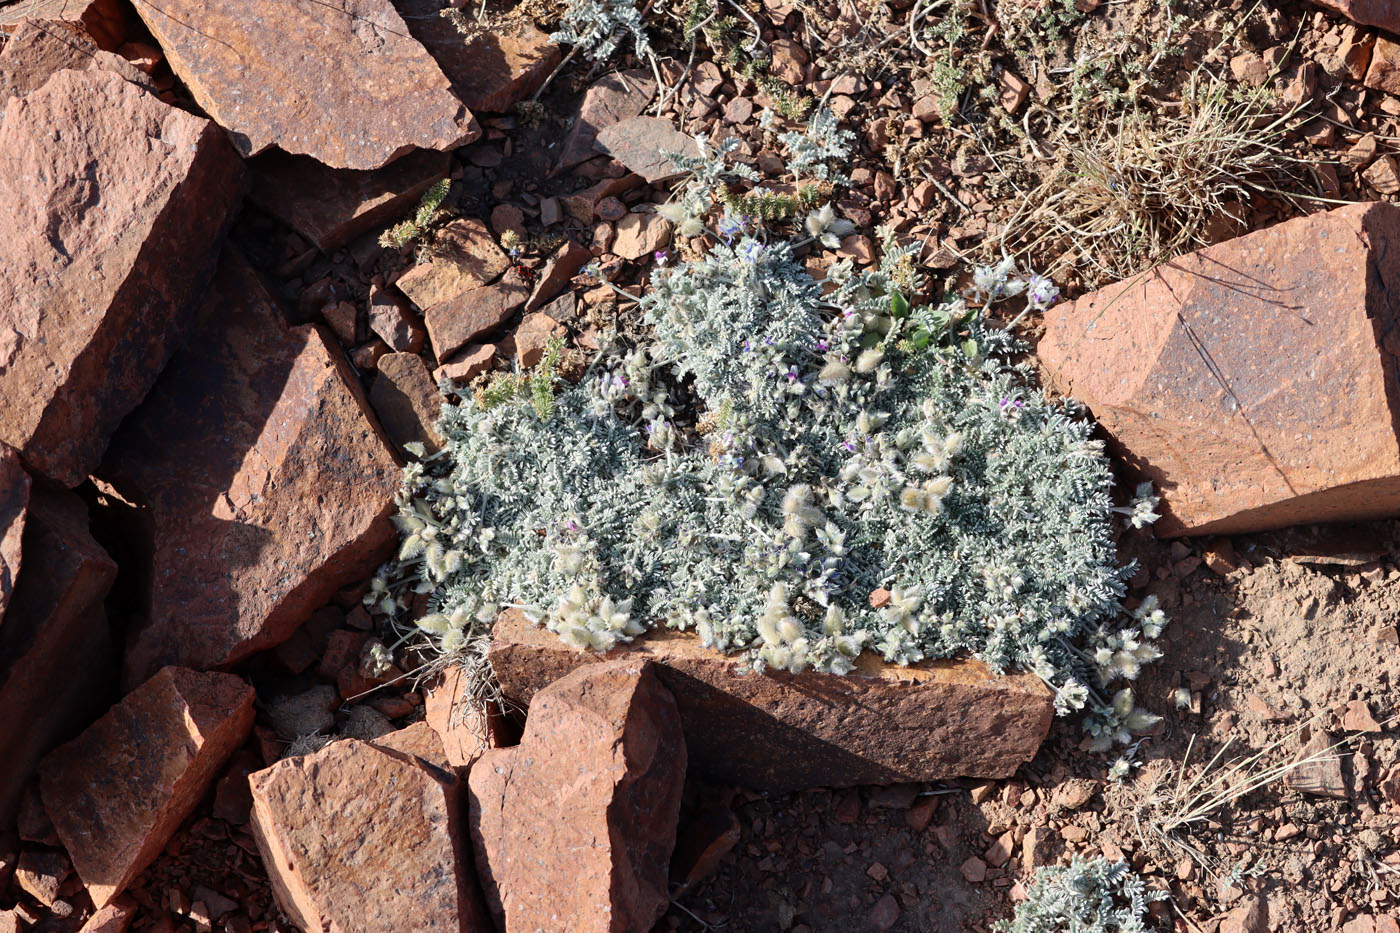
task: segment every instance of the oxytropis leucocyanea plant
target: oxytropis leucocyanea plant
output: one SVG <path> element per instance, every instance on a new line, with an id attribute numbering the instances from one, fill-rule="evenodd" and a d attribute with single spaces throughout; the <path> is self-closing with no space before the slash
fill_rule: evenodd
<path id="1" fill-rule="evenodd" d="M 1059 713 L 1088 709 L 1087 726 L 1102 749 L 1152 721 L 1114 681 L 1136 678 L 1166 620 L 1154 602 L 1123 612 L 1125 569 L 1115 565 L 1108 463 L 1085 418 L 1031 388 L 1028 369 L 1008 362 L 1015 340 L 984 316 L 993 302 L 1016 299 L 1041 307 L 1056 296 L 1048 281 L 1018 276 L 1009 262 L 979 270 L 967 296 L 912 306 L 906 296 L 920 292 L 910 250 L 887 243 L 881 266 L 859 272 L 843 261 L 818 282 L 797 260 L 793 241 L 767 240 L 762 230 L 730 217 L 731 227 L 702 256 L 655 270 L 642 303 L 649 339 L 606 344 L 578 384 L 562 384 L 546 410 L 514 392 L 446 408 L 438 428 L 448 442 L 440 453 L 408 466 L 398 521 L 405 538 L 398 563 L 378 577 L 369 598 L 401 614 L 410 589 L 429 594 L 429 613 L 416 623 L 445 653 L 471 651 L 502 609 L 514 606 L 576 648 L 605 650 L 659 625 L 696 632 L 705 645 L 742 656 L 752 670 L 848 672 L 866 649 L 898 665 L 969 653 L 997 669 L 1030 669 L 1053 687 Z M 837 222 L 819 207 L 804 226 L 821 240 Z M 1130 509 L 1137 524 L 1152 518 L 1149 502 Z"/>
<path id="2" fill-rule="evenodd" d="M 1028 889 L 1026 898 L 1016 906 L 1013 919 L 995 926 L 1000 933 L 1145 933 L 1148 908 L 1151 902 L 1164 899 L 1165 892 L 1149 891 L 1144 881 L 1123 862 L 1113 863 L 1101 858 L 1086 860 L 1076 855 L 1069 866 L 1040 868 Z"/>

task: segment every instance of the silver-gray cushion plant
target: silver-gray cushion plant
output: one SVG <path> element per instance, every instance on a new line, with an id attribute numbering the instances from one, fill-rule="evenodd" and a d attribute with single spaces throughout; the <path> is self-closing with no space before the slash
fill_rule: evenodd
<path id="1" fill-rule="evenodd" d="M 442 653 L 480 652 L 498 611 L 515 606 L 578 650 L 605 650 L 662 625 L 694 632 L 705 644 L 734 655 L 758 677 L 768 668 L 847 673 L 860 651 L 875 651 L 894 664 L 971 654 L 998 670 L 1030 669 L 1052 686 L 1060 714 L 1081 710 L 1100 750 L 1154 721 L 1134 705 L 1131 689 L 1110 690 L 1159 654 L 1152 642 L 1166 621 L 1154 602 L 1123 611 L 1125 569 L 1116 564 L 1112 513 L 1129 510 L 1136 525 L 1152 520 L 1152 498 L 1142 494 L 1132 510 L 1113 509 L 1109 464 L 1080 411 L 1034 390 L 1027 367 L 1010 363 L 1015 339 L 985 318 L 992 302 L 1016 299 L 1041 308 L 1056 296 L 1048 281 L 1017 276 L 1009 261 L 977 270 L 969 295 L 911 307 L 906 297 L 919 293 L 912 252 L 887 241 L 880 267 L 859 271 L 843 261 L 818 282 L 795 257 L 803 243 L 776 237 L 741 218 L 724 217 L 705 255 L 654 270 L 641 306 L 651 336 L 637 343 L 612 339 L 576 384 L 557 384 L 552 406 L 514 397 L 489 405 L 470 397 L 442 412 L 443 450 L 407 467 L 398 520 L 404 539 L 398 561 L 382 570 L 368 599 L 404 619 L 411 591 L 430 594 L 428 614 L 415 622 Z M 806 230 L 826 243 L 849 228 L 823 206 L 807 217 Z M 693 214 L 711 199 L 692 185 L 677 201 Z M 725 171 L 691 165 L 703 185 L 722 184 Z M 678 218 L 689 232 L 703 227 L 703 217 Z"/>

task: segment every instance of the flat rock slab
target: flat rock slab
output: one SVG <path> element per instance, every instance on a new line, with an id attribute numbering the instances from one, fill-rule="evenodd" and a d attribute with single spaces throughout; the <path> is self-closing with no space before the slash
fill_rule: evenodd
<path id="1" fill-rule="evenodd" d="M 395 535 L 389 520 L 400 470 L 340 349 L 316 326 L 288 328 L 255 273 L 235 251 L 227 251 L 199 316 L 198 333 L 172 361 L 143 407 L 122 426 L 101 469 L 101 476 L 133 504 L 151 554 L 147 622 L 132 641 L 127 657 L 126 682 L 137 682 L 168 662 L 205 669 L 225 665 L 284 641 L 340 588 L 368 576 L 392 550 Z"/>
<path id="2" fill-rule="evenodd" d="M 667 154 L 698 156 L 702 154 L 696 141 L 680 131 L 668 120 L 655 117 L 636 116 L 603 128 L 596 134 L 596 147 L 621 162 L 631 171 L 652 184 L 660 184 L 679 178 L 686 173 L 677 167 Z"/>
<path id="3" fill-rule="evenodd" d="M 370 401 L 387 433 L 400 447 L 409 443 L 421 443 L 430 453 L 439 450 L 445 441 L 435 428 L 444 401 L 422 358 L 413 353 L 390 353 L 380 358 L 377 365 L 378 372 L 371 387 Z"/>
<path id="4" fill-rule="evenodd" d="M 383 746 L 351 739 L 333 742 L 312 755 L 289 758 L 249 777 L 254 803 L 251 823 L 279 905 L 303 930 L 386 931 L 490 931 L 479 901 L 459 819 L 457 778 L 425 762 L 402 737 L 385 737 Z M 395 742 L 404 743 L 407 751 L 393 749 Z"/>
<path id="5" fill-rule="evenodd" d="M 1400 207 L 1380 202 L 1352 205 L 1279 224 L 1174 260 L 1132 282 L 1113 285 L 1046 313 L 1039 355 L 1056 386 L 1087 404 L 1131 469 L 1155 483 L 1163 497 L 1163 517 L 1152 527 L 1160 535 L 1241 533 L 1304 523 L 1376 518 L 1400 513 L 1400 380 L 1400 271 L 1392 257 L 1400 247 Z"/>
<path id="6" fill-rule="evenodd" d="M 1400 8 L 1391 0 L 1312 0 L 1316 5 L 1340 14 L 1361 25 L 1378 27 L 1400 35 Z"/>
<path id="7" fill-rule="evenodd" d="M 13 449 L 0 442 L 0 621 L 4 618 L 5 611 L 13 592 L 21 566 L 22 552 L 21 546 L 30 493 L 31 482 Z"/>
<path id="8" fill-rule="evenodd" d="M 618 122 L 640 115 L 655 94 L 655 82 L 644 70 L 635 69 L 605 76 L 593 84 L 585 93 L 574 121 L 565 139 L 557 171 L 565 170 L 600 154 L 595 145 L 599 131 Z"/>
<path id="9" fill-rule="evenodd" d="M 470 769 L 468 792 L 473 843 L 486 902 L 504 933 L 543 930 L 620 933 L 651 929 L 669 905 L 668 868 L 674 846 L 686 766 L 686 751 L 675 700 L 656 676 L 655 666 L 642 659 L 628 659 L 581 668 L 539 691 L 519 747 L 487 751 Z"/>
<path id="10" fill-rule="evenodd" d="M 0 280 L 0 439 L 17 448 L 29 467 L 64 486 L 76 486 L 94 469 L 116 425 L 144 397 L 189 324 L 190 315 L 212 272 L 216 252 L 241 196 L 242 167 L 215 124 L 168 106 L 109 71 L 59 71 L 40 89 L 13 103 L 0 130 Z"/>
<path id="11" fill-rule="evenodd" d="M 253 723 L 253 689 L 235 675 L 167 667 L 127 696 L 77 738 L 53 751 L 40 766 L 40 790 L 47 812 L 78 873 L 99 909 L 120 893 L 162 850 L 173 833 L 191 812 L 234 751 L 247 738 Z"/>
<path id="12" fill-rule="evenodd" d="M 112 640 L 102 603 L 117 575 L 116 565 L 90 534 L 87 509 L 76 494 L 35 485 L 31 490 L 22 533 L 23 566 L 0 629 L 0 762 L 0 825 L 11 825 L 23 787 L 47 752 L 99 714 L 110 700 Z"/>
<path id="13" fill-rule="evenodd" d="M 133 18 L 124 0 L 18 0 L 0 7 L 0 27 L 14 26 L 26 20 L 61 21 L 80 27 L 102 50 L 115 51 L 125 40 Z"/>
<path id="14" fill-rule="evenodd" d="M 559 47 L 527 19 L 499 24 L 471 38 L 465 37 L 452 21 L 440 15 L 442 4 L 437 0 L 393 0 L 413 36 L 427 49 L 449 79 L 455 92 L 474 113 L 503 113 L 540 87 L 561 59 Z"/>
<path id="15" fill-rule="evenodd" d="M 149 77 L 125 59 L 111 52 L 101 50 L 78 23 L 25 20 L 14 28 L 0 53 L 0 121 L 5 115 L 8 98 L 20 98 L 42 87 L 52 75 L 61 70 L 86 70 L 100 68 L 113 72 L 154 94 L 155 88 Z"/>
<path id="16" fill-rule="evenodd" d="M 330 252 L 372 229 L 399 220 L 413 211 L 423 193 L 449 173 L 451 158 L 447 152 L 416 150 L 377 170 L 332 169 L 309 157 L 273 150 L 258 157 L 250 163 L 253 182 L 250 197 L 253 202 L 306 237 L 322 251 Z"/>
<path id="17" fill-rule="evenodd" d="M 887 665 L 867 651 L 849 676 L 771 671 L 761 675 L 739 673 L 737 659 L 703 648 L 694 635 L 662 629 L 604 655 L 576 652 L 514 610 L 503 613 L 494 626 L 490 659 L 507 698 L 524 707 L 540 688 L 578 667 L 616 658 L 656 660 L 659 676 L 675 696 L 681 714 L 692 769 L 716 781 L 777 793 L 813 788 L 945 780 L 958 777 L 1005 778 L 1035 755 L 1054 717 L 1051 692 L 1033 674 L 995 675 L 978 660 L 932 661 L 906 667 Z"/>
<path id="18" fill-rule="evenodd" d="M 207 114 L 228 131 L 240 153 L 248 157 L 275 145 L 287 153 L 308 155 L 333 168 L 375 169 L 414 148 L 450 149 L 476 139 L 481 133 L 470 111 L 452 91 L 448 80 L 388 0 L 261 0 L 252 11 L 243 0 L 164 0 L 136 5 L 137 11 L 162 47 L 172 68 Z"/>

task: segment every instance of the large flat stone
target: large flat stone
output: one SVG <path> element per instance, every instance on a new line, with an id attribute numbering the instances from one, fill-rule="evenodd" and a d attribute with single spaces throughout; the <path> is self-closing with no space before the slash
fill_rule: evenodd
<path id="1" fill-rule="evenodd" d="M 227 251 L 200 314 L 198 334 L 172 361 L 144 406 L 122 426 L 101 469 L 101 476 L 137 507 L 137 523 L 151 556 L 146 624 L 132 639 L 127 658 L 126 682 L 138 682 L 168 662 L 203 668 L 226 665 L 285 640 L 340 588 L 368 576 L 390 552 L 396 537 L 389 521 L 400 470 L 341 351 L 317 326 L 287 327 L 256 275 L 235 251 Z"/>
<path id="2" fill-rule="evenodd" d="M 471 768 L 468 779 L 471 828 L 483 893 L 501 931 L 569 930 L 573 933 L 621 933 L 650 930 L 669 904 L 668 868 L 675 841 L 687 758 L 675 701 L 657 677 L 655 666 L 644 660 L 628 659 L 581 668 L 539 691 L 519 747 L 487 751 Z"/>
<path id="3" fill-rule="evenodd" d="M 0 130 L 0 310 L 0 439 L 17 448 L 30 468 L 63 485 L 76 486 L 94 468 L 119 421 L 143 398 L 186 330 L 192 310 L 212 272 L 215 254 L 241 195 L 242 167 L 214 124 L 168 106 L 109 71 L 64 71 L 56 73 L 44 87 L 13 103 Z"/>
<path id="4" fill-rule="evenodd" d="M 490 660 L 508 699 L 527 706 L 539 689 L 577 667 L 615 658 L 656 661 L 660 678 L 676 696 L 693 770 L 714 780 L 777 793 L 810 788 L 943 780 L 958 777 L 1004 778 L 1033 757 L 1047 733 L 1053 716 L 1051 691 L 1030 674 L 998 676 L 977 660 L 935 661 L 904 667 L 886 665 L 871 653 L 862 654 L 852 675 L 774 672 L 759 675 L 739 673 L 737 660 L 703 648 L 693 635 L 663 629 L 606 654 L 577 653 L 515 611 L 508 611 L 495 623 Z"/>
<path id="5" fill-rule="evenodd" d="M 162 47 L 173 70 L 212 119 L 227 130 L 241 154 L 249 157 L 274 145 L 288 153 L 308 155 L 333 168 L 375 169 L 415 148 L 450 149 L 475 139 L 481 133 L 470 111 L 452 91 L 448 80 L 388 0 L 261 0 L 252 10 L 243 0 L 164 0 L 158 3 L 138 3 L 135 8 Z"/>
<path id="6" fill-rule="evenodd" d="M 1340 14 L 1362 25 L 1379 27 L 1393 33 L 1400 34 L 1400 8 L 1391 0 L 1312 0 L 1317 5 Z"/>
<path id="7" fill-rule="evenodd" d="M 30 493 L 30 478 L 21 465 L 18 455 L 7 445 L 0 443 L 0 621 L 3 621 L 6 608 L 13 593 L 21 565 L 22 553 L 21 546 Z"/>
<path id="8" fill-rule="evenodd" d="M 417 150 L 378 170 L 332 169 L 307 156 L 296 156 L 273 150 L 258 157 L 250 163 L 253 182 L 250 198 L 259 206 L 297 231 L 327 253 L 371 230 L 411 214 L 424 191 L 448 175 L 451 159 L 449 153 L 430 150 Z"/>
<path id="9" fill-rule="evenodd" d="M 149 77 L 125 59 L 112 52 L 101 50 L 79 24 L 60 21 L 24 20 L 14 28 L 0 53 L 0 121 L 4 118 L 9 98 L 19 98 L 41 88 L 53 74 L 61 70 L 76 70 L 103 69 L 114 72 L 146 90 L 154 92 L 155 88 Z"/>
<path id="10" fill-rule="evenodd" d="M 22 533 L 23 564 L 0 628 L 0 763 L 0 826 L 11 825 L 22 789 L 45 754 L 106 708 L 114 682 L 112 639 L 102 602 L 116 577 L 117 566 L 89 533 L 87 508 L 75 494 L 36 486 L 31 490 Z"/>
<path id="11" fill-rule="evenodd" d="M 640 115 L 655 94 L 655 82 L 642 68 L 607 75 L 595 82 L 585 93 L 563 145 L 557 171 L 563 171 L 602 153 L 595 145 L 599 131 L 618 122 Z"/>
<path id="12" fill-rule="evenodd" d="M 429 750 L 414 738 L 395 733 L 376 745 L 349 738 L 334 742 L 312 755 L 288 758 L 249 777 L 254 801 L 252 826 L 280 907 L 304 930 L 489 932 L 491 927 L 480 904 L 460 819 L 458 778 L 433 766 L 424 755 L 441 755 L 441 747 Z"/>
<path id="13" fill-rule="evenodd" d="M 252 688 L 234 675 L 167 667 L 127 696 L 77 738 L 53 751 L 40 766 L 40 790 L 47 812 L 78 873 L 99 909 L 122 891 L 162 850 L 173 833 L 192 811 L 234 751 L 248 736 L 254 719 Z"/>
<path id="14" fill-rule="evenodd" d="M 1086 403 L 1133 471 L 1157 484 L 1165 510 L 1153 530 L 1164 535 L 1238 533 L 1320 521 L 1367 519 L 1400 514 L 1400 379 L 1400 272 L 1393 255 L 1400 247 L 1400 207 L 1380 202 L 1351 205 L 1267 228 L 1174 260 L 1128 283 L 1116 284 L 1047 312 L 1039 355 L 1058 388 Z"/>
<path id="15" fill-rule="evenodd" d="M 560 48 L 524 17 L 494 26 L 471 38 L 465 37 L 450 20 L 439 15 L 443 5 L 437 0 L 393 0 L 413 36 L 421 42 L 449 78 L 456 93 L 474 113 L 507 112 L 517 102 L 536 91 L 560 61 Z"/>

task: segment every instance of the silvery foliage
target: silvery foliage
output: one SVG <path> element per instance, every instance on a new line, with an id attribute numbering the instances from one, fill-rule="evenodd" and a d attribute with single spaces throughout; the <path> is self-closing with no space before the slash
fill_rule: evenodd
<path id="1" fill-rule="evenodd" d="M 1102 858 L 1086 860 L 1076 855 L 1069 866 L 1039 868 L 1028 889 L 1026 898 L 1016 906 L 1013 920 L 995 925 L 999 933 L 1145 933 L 1147 911 L 1151 902 L 1164 899 L 1167 893 L 1148 890 L 1144 881 L 1123 862 L 1112 863 Z"/>
<path id="2" fill-rule="evenodd" d="M 829 109 L 824 106 L 815 109 L 804 129 L 784 132 L 778 136 L 789 153 L 788 171 L 798 179 L 818 179 L 838 184 L 849 184 L 849 178 L 831 167 L 833 163 L 840 164 L 848 159 L 853 149 L 856 134 L 840 127 L 839 118 Z M 759 122 L 766 128 L 772 125 L 772 111 L 764 111 Z"/>
<path id="3" fill-rule="evenodd" d="M 635 53 L 640 59 L 650 55 L 652 50 L 641 13 L 633 0 L 568 0 L 563 11 L 559 30 L 550 36 L 552 41 L 574 45 L 590 59 L 596 61 L 606 60 L 614 53 L 621 42 L 631 36 Z"/>
<path id="4" fill-rule="evenodd" d="M 642 307 L 654 338 L 641 346 L 606 346 L 578 385 L 563 386 L 547 421 L 524 401 L 447 407 L 438 428 L 448 441 L 442 453 L 408 467 L 398 522 L 405 536 L 398 569 L 377 579 L 370 597 L 392 614 L 404 605 L 403 581 L 430 595 L 430 613 L 417 624 L 450 653 L 475 641 L 503 607 L 516 606 L 576 648 L 606 650 L 658 624 L 697 632 L 705 645 L 742 655 L 753 670 L 849 672 L 863 649 L 902 665 L 969 652 L 999 670 L 1027 668 L 1052 684 L 1059 713 L 1088 708 L 1087 726 L 1102 748 L 1151 723 L 1125 689 L 1109 700 L 1104 688 L 1159 655 L 1151 642 L 1166 620 L 1152 603 L 1119 622 L 1126 570 L 1115 567 L 1108 464 L 1085 419 L 1028 387 L 1028 369 L 1006 363 L 1014 338 L 984 320 L 990 303 L 1029 284 L 1008 263 L 964 298 L 912 309 L 896 290 L 911 266 L 909 251 L 891 248 L 879 269 L 856 272 L 848 261 L 833 268 L 824 289 L 795 259 L 792 245 L 745 234 L 698 259 L 655 270 Z"/>

